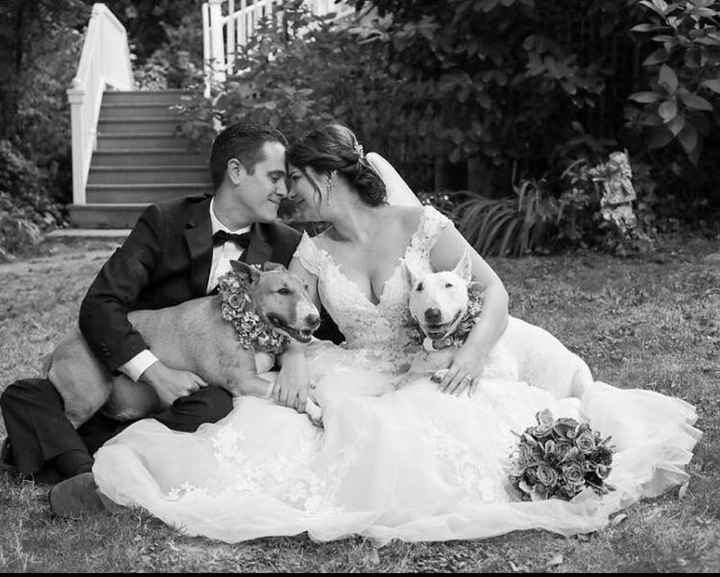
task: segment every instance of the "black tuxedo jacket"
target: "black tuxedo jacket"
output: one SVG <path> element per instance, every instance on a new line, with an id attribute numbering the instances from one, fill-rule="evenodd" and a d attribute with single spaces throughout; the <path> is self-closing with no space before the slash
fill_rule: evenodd
<path id="1" fill-rule="evenodd" d="M 148 347 L 141 335 L 133 328 L 127 318 L 127 313 L 133 310 L 165 308 L 205 295 L 211 267 L 213 247 L 209 209 L 212 196 L 198 196 L 151 205 L 143 213 L 122 246 L 113 253 L 91 285 L 80 307 L 79 322 L 80 329 L 97 358 L 112 372 Z M 299 231 L 279 223 L 255 223 L 251 229 L 251 241 L 242 258 L 248 264 L 262 264 L 267 261 L 288 265 L 300 239 Z M 325 325 L 318 336 L 338 341 L 342 339 L 333 322 L 330 328 Z"/>

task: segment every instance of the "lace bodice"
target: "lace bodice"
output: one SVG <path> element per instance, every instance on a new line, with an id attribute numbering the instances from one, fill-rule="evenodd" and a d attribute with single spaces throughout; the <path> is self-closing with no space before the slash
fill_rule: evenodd
<path id="1" fill-rule="evenodd" d="M 319 295 L 322 303 L 347 339 L 343 346 L 349 349 L 363 349 L 365 353 L 380 360 L 390 360 L 400 354 L 411 341 L 405 321 L 408 303 L 408 286 L 402 266 L 405 262 L 420 274 L 431 271 L 430 252 L 441 232 L 452 224 L 450 220 L 431 206 L 425 206 L 418 227 L 390 277 L 385 282 L 377 304 L 371 302 L 356 283 L 343 273 L 341 265 L 337 264 L 329 252 L 319 247 L 313 239 L 304 233 L 295 255 L 306 270 L 317 277 Z"/>

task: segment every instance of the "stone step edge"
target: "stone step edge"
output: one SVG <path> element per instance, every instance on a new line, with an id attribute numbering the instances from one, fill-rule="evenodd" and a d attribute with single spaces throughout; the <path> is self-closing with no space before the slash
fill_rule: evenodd
<path id="1" fill-rule="evenodd" d="M 183 171 L 209 171 L 208 167 L 204 165 L 155 165 L 145 166 L 141 165 L 123 166 L 120 167 L 116 166 L 102 165 L 92 166 L 91 164 L 90 171 L 107 172 L 114 172 L 112 171 L 123 172 L 135 171 L 139 172 L 160 171 L 170 171 L 174 173 L 178 171 L 179 167 Z"/>
<path id="2" fill-rule="evenodd" d="M 125 239 L 129 234 L 132 229 L 107 229 L 67 228 L 62 229 L 57 229 L 45 234 L 45 237 L 53 239 L 58 238 L 94 238 Z"/>
<path id="3" fill-rule="evenodd" d="M 113 184 L 90 184 L 86 186 L 86 190 L 95 190 L 99 191 L 108 190 L 124 190 L 131 191 L 139 188 L 144 189 L 160 190 L 165 189 L 196 189 L 200 187 L 206 188 L 210 183 L 198 182 L 200 183 L 133 183 L 129 184 L 125 183 Z"/>

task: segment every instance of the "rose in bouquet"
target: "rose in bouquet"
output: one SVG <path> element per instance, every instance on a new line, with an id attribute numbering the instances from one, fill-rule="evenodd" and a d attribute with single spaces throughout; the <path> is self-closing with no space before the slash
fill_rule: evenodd
<path id="1" fill-rule="evenodd" d="M 546 409 L 536 414 L 537 425 L 528 427 L 519 437 L 518 445 L 511 458 L 510 480 L 524 500 L 541 500 L 553 497 L 570 500 L 589 486 L 598 494 L 605 494 L 614 488 L 605 481 L 611 470 L 614 447 L 609 444 L 610 437 L 603 438 L 586 423 L 581 423 L 571 418 L 554 418 L 550 410 Z"/>

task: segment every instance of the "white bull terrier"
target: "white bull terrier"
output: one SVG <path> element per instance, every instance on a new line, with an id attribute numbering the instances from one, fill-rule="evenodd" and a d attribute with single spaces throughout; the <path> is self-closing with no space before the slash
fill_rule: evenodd
<path id="1" fill-rule="evenodd" d="M 454 350 L 462 345 L 482 310 L 483 287 L 472 281 L 470 256 L 467 250 L 453 270 L 419 275 L 406 266 L 410 286 L 409 309 L 411 317 L 422 335 L 424 352 L 417 355 L 412 364 L 410 372 L 432 373 L 433 380 L 440 382 L 450 363 Z M 580 397 L 593 382 L 590 370 L 582 359 L 567 349 L 559 340 L 543 329 L 511 316 L 505 330 L 489 354 L 483 376 L 523 381 L 550 392 L 557 398 Z"/>
<path id="2" fill-rule="evenodd" d="M 279 264 L 267 263 L 262 271 L 239 261 L 232 261 L 233 271 L 220 279 L 220 294 L 200 298 L 162 309 L 129 312 L 128 318 L 160 360 L 172 368 L 195 372 L 207 383 L 223 387 L 234 396 L 248 395 L 270 398 L 276 373 L 270 371 L 275 361 L 274 355 L 283 352 L 289 338 L 307 344 L 320 323 L 320 317 L 301 280 Z M 133 381 L 124 375 L 113 376 L 97 360 L 79 330 L 75 328 L 46 359 L 47 378 L 52 382 L 64 400 L 66 414 L 76 428 L 99 410 L 116 420 L 136 420 L 163 408 L 157 395 L 150 385 Z M 310 398 L 305 409 L 312 421 L 318 424 L 321 418 L 321 410 Z"/>

